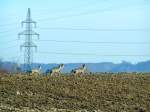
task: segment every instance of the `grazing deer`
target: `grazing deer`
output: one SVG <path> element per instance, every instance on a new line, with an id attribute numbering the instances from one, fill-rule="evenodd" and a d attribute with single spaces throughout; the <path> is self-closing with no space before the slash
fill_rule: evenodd
<path id="1" fill-rule="evenodd" d="M 49 71 L 50 75 L 53 76 L 59 76 L 63 67 L 64 67 L 64 64 L 61 64 L 57 67 L 55 67 L 50 70 Z"/>
<path id="2" fill-rule="evenodd" d="M 74 75 L 82 75 L 87 74 L 87 69 L 84 63 L 81 67 L 71 70 L 73 71 L 70 72 Z"/>
<path id="3" fill-rule="evenodd" d="M 41 66 L 38 66 L 38 69 L 32 69 L 31 74 L 32 75 L 34 76 L 35 74 L 35 76 L 40 75 L 41 71 Z"/>

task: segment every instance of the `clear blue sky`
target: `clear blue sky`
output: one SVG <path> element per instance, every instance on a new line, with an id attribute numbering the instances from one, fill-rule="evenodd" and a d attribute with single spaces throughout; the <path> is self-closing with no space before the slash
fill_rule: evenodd
<path id="1" fill-rule="evenodd" d="M 33 29 L 40 34 L 40 40 L 76 41 L 102 42 L 150 42 L 150 31 L 88 31 L 78 30 L 74 31 L 70 30 L 46 30 L 43 28 L 73 28 L 86 29 L 84 28 L 92 29 L 90 28 L 97 29 L 150 29 L 150 2 L 147 0 L 83 0 L 0 0 L 0 11 L 1 15 L 0 20 L 0 57 L 5 60 L 23 62 L 23 52 L 20 52 L 19 46 L 23 43 L 24 37 L 20 40 L 12 41 L 18 38 L 17 34 L 25 29 L 21 28 L 20 22 L 26 18 L 27 8 L 31 8 L 32 19 L 38 22 L 37 29 Z M 59 43 L 53 42 L 35 41 L 34 43 L 38 45 L 38 52 L 34 54 L 34 62 L 53 63 L 61 63 L 84 62 L 113 62 L 117 63 L 123 61 L 123 60 L 135 63 L 142 61 L 150 60 L 150 57 L 130 56 L 98 56 L 101 55 L 145 55 L 150 54 L 150 45 L 146 44 L 129 45 L 121 44 L 105 44 L 83 43 Z M 39 52 L 47 52 L 70 53 L 81 53 L 98 54 L 96 55 L 75 55 L 53 54 L 43 54 Z"/>

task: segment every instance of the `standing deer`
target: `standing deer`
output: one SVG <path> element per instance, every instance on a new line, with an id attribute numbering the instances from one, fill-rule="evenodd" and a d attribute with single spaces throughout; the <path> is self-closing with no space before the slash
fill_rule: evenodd
<path id="1" fill-rule="evenodd" d="M 63 67 L 64 67 L 64 64 L 61 64 L 57 67 L 55 67 L 49 70 L 50 75 L 53 76 L 59 76 Z"/>
<path id="2" fill-rule="evenodd" d="M 77 68 L 72 70 L 71 73 L 74 75 L 83 75 L 87 73 L 87 69 L 84 63 L 81 67 Z"/>
<path id="3" fill-rule="evenodd" d="M 38 66 L 38 69 L 32 69 L 31 74 L 31 75 L 36 76 L 41 74 L 41 66 Z"/>

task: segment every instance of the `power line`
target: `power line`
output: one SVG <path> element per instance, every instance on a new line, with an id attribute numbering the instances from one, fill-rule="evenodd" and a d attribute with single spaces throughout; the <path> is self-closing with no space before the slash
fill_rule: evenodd
<path id="1" fill-rule="evenodd" d="M 5 50 L 3 50 L 4 52 L 7 51 L 9 49 L 15 48 L 19 46 L 17 45 L 13 45 L 15 46 L 10 46 L 5 48 L 1 48 Z"/>
<path id="2" fill-rule="evenodd" d="M 16 29 L 14 27 L 13 29 L 5 30 L 6 31 L 1 31 L 0 34 L 4 33 L 13 32 L 11 31 L 16 31 Z"/>
<path id="3" fill-rule="evenodd" d="M 12 25 L 15 25 L 19 23 L 17 22 L 11 22 L 13 23 L 0 24 L 0 27 L 4 27 Z M 76 7 L 72 7 L 68 9 L 65 9 L 65 13 L 67 11 L 73 10 L 71 9 L 83 8 L 83 5 L 80 5 Z M 98 2 L 97 0 L 94 2 L 92 4 L 94 3 L 94 4 Z M 64 9 L 63 9 L 59 11 L 61 11 L 61 14 Z M 91 6 L 91 2 L 90 4 Z M 87 5 L 86 6 L 87 8 Z M 44 19 L 43 18 L 43 20 L 44 20 Z"/>
<path id="4" fill-rule="evenodd" d="M 91 11 L 83 12 L 77 14 L 67 15 L 55 17 L 40 19 L 37 20 L 39 21 L 43 21 L 52 20 L 50 21 L 55 20 L 59 20 L 69 18 L 81 16 L 91 15 L 92 14 L 96 14 L 102 12 L 112 11 L 112 9 L 118 9 L 124 7 L 122 6 L 127 6 L 130 4 L 122 4 L 124 5 L 119 5 L 114 7 L 112 6 L 108 8 L 103 9 L 99 9 Z M 135 3 L 134 4 L 135 6 Z"/>
<path id="5" fill-rule="evenodd" d="M 66 18 L 70 18 L 73 17 L 86 15 L 100 13 L 100 12 L 111 11 L 113 7 L 113 9 L 123 8 L 121 7 L 126 6 L 127 6 L 130 4 L 125 4 L 121 6 L 120 5 L 118 6 L 112 7 L 114 6 L 112 6 L 108 8 L 95 10 L 93 11 L 82 12 L 74 15 L 67 15 L 55 17 L 49 18 L 37 19 L 40 21 L 44 21 L 49 20 L 53 21 L 51 20 L 57 20 Z M 17 22 L 12 22 L 14 23 L 2 24 L 1 23 L 0 27 L 10 26 L 11 25 L 15 25 L 19 23 Z M 134 4 L 135 6 L 135 3 Z"/>
<path id="6" fill-rule="evenodd" d="M 6 24 L 8 23 L 4 24 L 1 24 L 0 27 L 4 27 L 12 25 L 15 25 L 19 23 L 16 22 L 12 22 L 14 23 L 10 23 Z"/>
<path id="7" fill-rule="evenodd" d="M 105 28 L 88 28 L 90 27 L 84 28 L 72 28 L 74 27 L 71 28 L 67 27 L 69 28 L 65 27 L 67 28 L 63 27 L 44 27 L 42 28 L 37 28 L 40 30 L 63 30 L 68 31 L 66 30 L 77 31 L 87 31 L 102 32 L 126 32 L 130 31 L 128 32 L 132 31 L 130 32 L 134 31 L 138 31 L 149 32 L 150 30 L 150 28 L 127 28 L 125 29 L 121 28 L 117 29 L 107 28 L 103 29 Z M 0 34 L 4 33 L 13 32 L 11 31 L 15 31 L 17 30 L 13 28 L 13 29 L 8 30 L 4 31 L 1 31 Z"/>
<path id="8" fill-rule="evenodd" d="M 37 41 L 50 42 L 63 43 L 78 43 L 91 44 L 122 44 L 120 45 L 125 44 L 132 44 L 130 45 L 135 44 L 145 44 L 143 45 L 147 44 L 150 45 L 150 42 L 118 42 L 120 41 L 116 42 L 109 42 L 105 41 L 104 43 L 104 41 L 102 42 L 94 41 L 96 42 L 92 41 L 70 41 L 56 40 L 39 40 Z"/>
<path id="9" fill-rule="evenodd" d="M 19 62 L 21 58 L 23 55 L 20 54 L 19 56 L 10 56 L 3 59 L 6 60 L 11 60 L 12 62 L 16 62 L 19 63 L 17 62 L 21 63 Z M 18 53 L 17 52 L 17 54 L 18 54 Z M 15 60 L 14 61 L 14 59 L 15 59 Z"/>
<path id="10" fill-rule="evenodd" d="M 126 29 L 122 29 L 124 28 L 118 29 L 109 29 L 111 28 L 106 29 L 94 28 L 68 28 L 59 27 L 55 28 L 39 28 L 39 30 L 59 30 L 70 31 L 68 30 L 73 31 L 84 31 L 99 32 L 134 32 L 138 31 L 149 32 L 150 30 L 150 28 L 140 28 L 128 29 L 130 28 Z M 0 34 L 9 33 L 13 31 L 16 31 L 16 29 L 10 29 L 12 30 L 1 31 Z"/>
<path id="11" fill-rule="evenodd" d="M 15 53 L 15 54 L 19 54 L 19 51 L 15 51 L 10 49 L 16 48 L 18 47 L 18 45 L 10 46 L 11 47 L 3 48 L 4 50 L 3 51 L 1 50 L 1 53 L 4 57 L 9 56 L 11 52 L 12 53 L 12 51 L 13 51 L 13 53 Z M 5 56 L 4 56 L 5 53 Z M 10 50 L 11 50 L 11 51 Z"/>
<path id="12" fill-rule="evenodd" d="M 80 31 L 99 31 L 97 32 L 102 31 L 100 32 L 104 31 L 103 32 L 107 31 L 105 32 L 110 31 L 114 32 L 115 30 L 115 32 L 122 31 L 128 32 L 129 31 L 150 31 L 150 28 L 143 28 L 129 29 L 130 28 L 126 29 L 121 29 L 123 28 L 119 29 L 109 29 L 111 28 L 105 29 L 91 28 L 67 28 L 59 27 L 61 28 L 56 27 L 58 28 L 39 28 L 42 30 L 67 30 Z"/>
<path id="13" fill-rule="evenodd" d="M 0 42 L 0 44 L 6 44 L 18 41 L 18 39 L 16 39 L 12 40 L 3 42 Z"/>
<path id="14" fill-rule="evenodd" d="M 53 12 L 52 11 L 50 12 L 50 11 L 48 11 L 47 7 L 46 9 L 43 9 L 43 8 L 42 9 L 40 8 L 40 9 L 38 9 L 38 11 L 36 11 L 39 14 L 41 12 L 41 10 L 43 10 L 44 12 L 47 12 L 48 11 L 48 14 L 46 13 L 47 16 L 50 13 L 52 12 L 52 13 L 61 13 L 61 14 L 65 12 L 69 12 L 75 9 L 79 9 L 79 8 L 82 8 L 83 9 L 83 8 L 86 8 L 90 6 L 91 7 L 91 6 L 95 6 L 96 4 L 99 3 L 100 1 L 97 1 L 97 0 L 88 2 L 87 0 L 84 4 L 79 4 L 76 6 L 69 7 L 67 8 L 65 7 L 65 9 L 59 9 L 59 11 L 56 11 L 54 10 Z M 47 11 L 46 11 L 47 10 Z M 44 13 L 45 14 L 45 13 Z M 40 15 L 41 15 L 41 14 Z"/>
<path id="15" fill-rule="evenodd" d="M 130 55 L 122 54 L 109 54 L 105 55 L 101 54 L 97 54 L 85 53 L 76 53 L 66 52 L 68 53 L 64 52 L 38 52 L 41 54 L 48 54 L 61 55 L 73 55 L 86 56 L 95 56 L 108 57 L 122 57 L 126 56 L 131 57 L 150 57 L 150 54 L 142 54 L 144 55 L 136 54 L 128 54 Z"/>

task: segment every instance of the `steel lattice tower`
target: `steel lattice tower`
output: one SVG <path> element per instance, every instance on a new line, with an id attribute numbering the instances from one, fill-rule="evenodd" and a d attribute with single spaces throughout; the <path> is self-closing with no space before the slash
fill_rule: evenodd
<path id="1" fill-rule="evenodd" d="M 28 8 L 28 10 L 26 20 L 21 22 L 23 28 L 24 24 L 26 29 L 22 32 L 18 34 L 19 38 L 23 35 L 25 37 L 25 41 L 20 47 L 21 49 L 24 48 L 24 63 L 25 71 L 31 71 L 32 67 L 33 59 L 33 48 L 37 49 L 37 47 L 33 42 L 32 38 L 33 36 L 37 36 L 39 40 L 39 34 L 35 32 L 32 30 L 33 26 L 36 28 L 36 22 L 31 19 L 31 15 L 30 8 Z"/>

